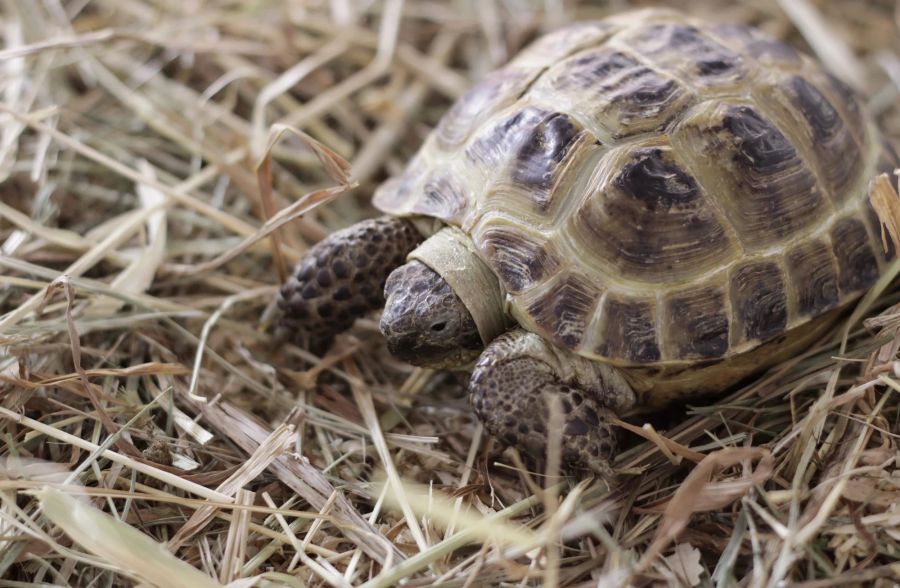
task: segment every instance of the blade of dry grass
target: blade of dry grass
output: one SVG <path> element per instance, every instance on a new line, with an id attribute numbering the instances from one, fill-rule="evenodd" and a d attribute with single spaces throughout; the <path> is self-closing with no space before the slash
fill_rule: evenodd
<path id="1" fill-rule="evenodd" d="M 46 488 L 35 493 L 46 516 L 85 548 L 117 566 L 122 573 L 152 586 L 167 587 L 201 588 L 219 586 L 217 582 L 198 571 L 192 566 L 167 553 L 164 547 L 128 525 L 57 490 Z"/>

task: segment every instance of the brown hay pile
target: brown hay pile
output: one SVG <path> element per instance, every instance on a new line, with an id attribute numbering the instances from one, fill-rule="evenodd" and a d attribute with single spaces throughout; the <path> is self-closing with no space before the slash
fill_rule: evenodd
<path id="1" fill-rule="evenodd" d="M 466 403 L 463 376 L 412 369 L 388 357 L 372 320 L 363 320 L 322 359 L 272 339 L 273 301 L 281 271 L 327 232 L 373 214 L 368 200 L 376 183 L 399 171 L 443 112 L 466 87 L 542 31 L 574 19 L 598 17 L 633 6 L 631 2 L 364 0 L 77 0 L 5 0 L 0 13 L 0 452 L 0 585 L 289 586 L 615 586 L 629 580 L 635 585 L 780 586 L 890 585 L 900 574 L 897 443 L 900 387 L 898 291 L 885 280 L 830 339 L 724 399 L 672 410 L 652 426 L 633 423 L 615 465 L 621 477 L 615 486 L 532 472 L 484 434 Z M 717 20 L 751 23 L 821 56 L 837 74 L 859 85 L 888 135 L 900 140 L 900 11 L 888 0 L 786 0 L 774 2 L 697 0 L 671 3 Z M 346 192 L 345 159 L 359 188 Z M 287 221 L 273 250 L 272 229 Z"/>

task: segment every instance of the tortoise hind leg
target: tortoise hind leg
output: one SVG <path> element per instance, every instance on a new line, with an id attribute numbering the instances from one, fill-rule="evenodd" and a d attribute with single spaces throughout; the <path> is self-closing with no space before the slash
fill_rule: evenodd
<path id="1" fill-rule="evenodd" d="M 405 262 L 407 256 L 422 240 L 422 236 L 409 220 L 389 216 L 362 221 L 327 237 L 311 248 L 297 265 L 280 291 L 278 303 L 283 313 L 281 324 L 291 340 L 315 353 L 320 354 L 327 350 L 335 335 L 349 328 L 356 319 L 384 304 L 384 284 L 390 272 Z"/>
<path id="2" fill-rule="evenodd" d="M 554 347 L 538 336 L 521 329 L 516 329 L 497 338 L 485 349 L 474 370 L 469 388 L 470 400 L 478 416 L 492 435 L 537 457 L 545 456 L 548 436 L 549 414 L 547 395 L 560 396 L 565 425 L 562 433 L 563 461 L 568 468 L 588 468 L 604 476 L 610 475 L 609 461 L 616 448 L 616 439 L 610 420 L 633 404 L 634 396 L 630 387 L 615 368 Z"/>

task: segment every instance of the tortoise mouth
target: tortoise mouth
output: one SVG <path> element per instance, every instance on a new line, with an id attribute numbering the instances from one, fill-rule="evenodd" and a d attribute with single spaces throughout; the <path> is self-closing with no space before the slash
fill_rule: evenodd
<path id="1" fill-rule="evenodd" d="M 398 359 L 419 367 L 435 369 L 443 369 L 459 367 L 475 361 L 481 351 L 480 341 L 477 349 L 473 349 L 468 346 L 461 346 L 450 349 L 443 346 L 429 343 L 413 334 L 396 337 L 387 336 L 387 346 L 392 355 Z"/>
<path id="2" fill-rule="evenodd" d="M 473 362 L 480 354 L 482 350 L 482 345 L 477 333 L 466 340 L 453 342 L 452 346 L 443 345 L 428 341 L 427 336 L 420 333 L 397 333 L 387 324 L 382 320 L 380 327 L 386 339 L 388 350 L 394 357 L 418 367 L 437 369 L 444 369 L 461 367 Z"/>

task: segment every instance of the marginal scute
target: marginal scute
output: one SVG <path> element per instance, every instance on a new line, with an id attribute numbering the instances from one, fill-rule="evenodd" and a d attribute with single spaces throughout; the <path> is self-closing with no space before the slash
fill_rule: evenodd
<path id="1" fill-rule="evenodd" d="M 494 73 L 468 90 L 440 120 L 435 132 L 437 142 L 443 149 L 448 150 L 461 145 L 486 117 L 515 102 L 537 72 L 507 68 Z"/>
<path id="2" fill-rule="evenodd" d="M 489 227 L 479 238 L 480 252 L 498 276 L 505 289 L 513 295 L 529 289 L 541 281 L 552 275 L 560 267 L 560 260 L 547 244 L 529 235 L 517 227 Z"/>
<path id="3" fill-rule="evenodd" d="M 572 229 L 582 243 L 590 243 L 590 250 L 606 263 L 614 264 L 624 276 L 646 279 L 654 275 L 657 280 L 676 279 L 699 273 L 723 261 L 733 254 L 732 246 L 696 181 L 678 164 L 668 146 L 641 147 L 634 151 L 611 182 L 598 188 L 572 217 Z"/>
<path id="4" fill-rule="evenodd" d="M 837 221 L 832 228 L 830 234 L 833 251 L 838 263 L 838 282 L 841 293 L 847 295 L 857 293 L 871 286 L 877 279 L 879 275 L 878 265 L 865 227 L 861 221 L 855 218 L 842 218 Z"/>
<path id="5" fill-rule="evenodd" d="M 808 317 L 818 316 L 837 306 L 840 301 L 837 280 L 837 273 L 834 258 L 828 246 L 820 240 L 813 240 L 795 246 L 786 253 L 787 274 L 796 294 L 798 312 L 801 316 Z"/>
<path id="6" fill-rule="evenodd" d="M 596 351 L 598 355 L 611 358 L 624 360 L 635 363 L 651 363 L 659 360 L 661 356 L 656 325 L 655 300 L 630 299 L 607 296 L 601 311 L 602 317 L 601 338 L 602 342 Z"/>
<path id="7" fill-rule="evenodd" d="M 588 320 L 600 294 L 598 288 L 586 277 L 572 273 L 567 273 L 528 306 L 528 312 L 542 331 L 548 334 L 553 342 L 568 349 L 575 349 L 581 344 Z"/>
<path id="8" fill-rule="evenodd" d="M 862 112 L 857 93 L 846 83 L 829 72 L 824 72 L 824 78 L 826 81 L 825 87 L 831 90 L 831 92 L 839 102 L 838 109 L 843 111 L 846 124 L 857 133 L 861 143 L 865 137 L 867 128 L 865 118 Z"/>
<path id="9" fill-rule="evenodd" d="M 486 171 L 493 171 L 508 160 L 512 154 L 516 153 L 531 135 L 535 127 L 552 114 L 547 111 L 530 105 L 514 111 L 496 121 L 476 134 L 466 150 L 466 154 L 469 160 L 478 164 Z"/>
<path id="10" fill-rule="evenodd" d="M 420 152 L 411 160 L 401 175 L 390 179 L 381 185 L 376 191 L 373 197 L 373 203 L 378 209 L 388 213 L 399 214 L 408 214 L 414 209 L 421 205 L 420 191 L 429 168 Z"/>
<path id="11" fill-rule="evenodd" d="M 801 76 L 792 76 L 787 84 L 794 110 L 800 113 L 806 122 L 811 134 L 811 147 L 816 156 L 814 162 L 819 172 L 826 180 L 829 191 L 838 203 L 854 196 L 853 189 L 864 164 L 860 148 L 838 112 L 825 95 Z"/>
<path id="12" fill-rule="evenodd" d="M 780 268 L 772 261 L 754 261 L 735 267 L 730 276 L 730 295 L 736 327 L 740 329 L 739 341 L 765 341 L 785 331 L 788 314 L 785 283 Z"/>
<path id="13" fill-rule="evenodd" d="M 553 194 L 551 190 L 566 157 L 582 134 L 580 127 L 567 115 L 560 113 L 553 113 L 532 128 L 529 135 L 524 138 L 512 162 L 511 179 L 522 186 L 523 191 L 529 193 L 536 206 L 545 211 Z"/>
<path id="14" fill-rule="evenodd" d="M 413 211 L 417 213 L 438 218 L 450 222 L 459 222 L 471 199 L 471 195 L 467 191 L 467 187 L 452 175 L 445 172 L 437 172 L 429 177 L 424 184 L 424 193 L 419 205 Z"/>
<path id="15" fill-rule="evenodd" d="M 668 339 L 667 347 L 674 350 L 677 357 L 685 359 L 716 359 L 725 355 L 729 347 L 729 321 L 725 305 L 725 298 L 721 289 L 715 286 L 701 287 L 672 294 L 666 297 L 664 316 L 668 317 L 668 323 L 665 327 L 665 332 Z"/>

